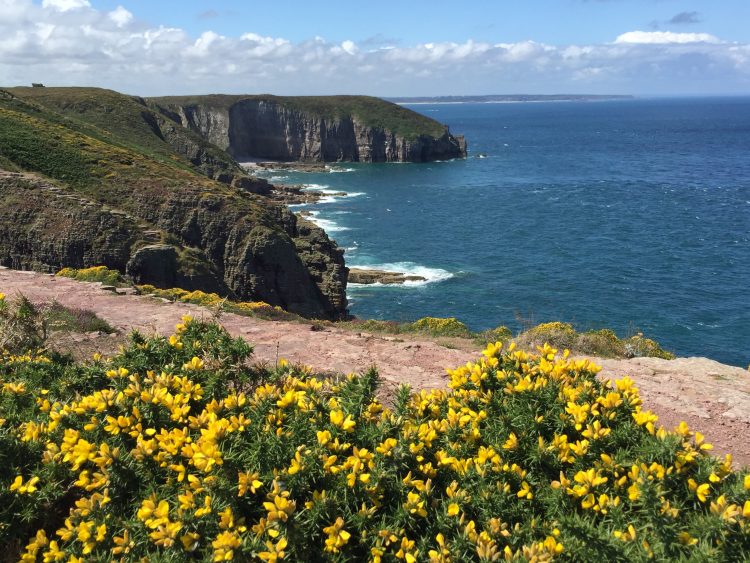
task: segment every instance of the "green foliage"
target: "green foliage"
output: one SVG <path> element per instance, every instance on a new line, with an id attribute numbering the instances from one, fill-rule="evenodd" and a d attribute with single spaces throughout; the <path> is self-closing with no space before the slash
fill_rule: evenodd
<path id="1" fill-rule="evenodd" d="M 117 331 L 103 319 L 99 317 L 92 311 L 84 309 L 67 307 L 55 301 L 43 308 L 43 315 L 50 331 L 75 332 L 81 333 L 98 332 L 110 334 Z"/>
<path id="2" fill-rule="evenodd" d="M 20 296 L 11 304 L 4 293 L 0 293 L 0 352 L 5 352 L 13 354 L 22 354 L 43 348 L 47 338 L 47 323 L 37 307 L 24 296 Z"/>
<path id="3" fill-rule="evenodd" d="M 471 334 L 467 326 L 453 317 L 447 318 L 424 317 L 406 326 L 405 329 L 409 331 L 424 333 L 434 336 L 463 337 L 467 337 Z"/>
<path id="4" fill-rule="evenodd" d="M 64 268 L 55 275 L 74 279 L 78 281 L 93 282 L 97 282 L 118 287 L 121 287 L 129 285 L 127 281 L 119 271 L 107 268 L 106 266 L 93 266 L 93 267 L 81 269 L 69 268 Z"/>
<path id="5" fill-rule="evenodd" d="M 165 138 L 160 126 L 161 116 L 147 105 L 143 99 L 104 89 L 81 87 L 51 88 L 14 88 L 7 90 L 21 99 L 65 116 L 69 123 L 104 141 L 132 150 L 169 165 L 189 169 L 191 163 L 176 154 L 174 148 Z M 171 127 L 172 133 L 181 139 L 182 144 L 191 143 L 226 170 L 241 174 L 241 170 L 230 156 L 187 129 Z"/>
<path id="6" fill-rule="evenodd" d="M 65 135 L 62 129 L 57 130 L 47 135 L 47 124 L 33 119 L 18 119 L 19 115 L 6 112 L 0 108 L 0 156 L 23 168 L 37 171 L 52 178 L 76 185 L 87 185 L 93 181 L 91 162 Z"/>
<path id="7" fill-rule="evenodd" d="M 593 355 L 604 357 L 656 357 L 664 359 L 674 359 L 674 354 L 664 350 L 653 340 L 646 338 L 640 333 L 628 338 L 621 339 L 610 329 L 591 330 L 580 334 L 570 323 L 550 322 L 538 325 L 520 334 L 515 340 L 521 347 L 532 348 L 548 343 L 562 349 L 568 349 L 577 353 Z"/>
<path id="8" fill-rule="evenodd" d="M 637 390 L 627 378 L 608 387 L 594 376 L 598 368 L 588 362 L 562 360 L 547 346 L 538 357 L 489 345 L 480 360 L 450 372 L 450 389 L 411 394 L 400 388 L 392 412 L 376 399 L 378 379 L 374 371 L 333 381 L 313 377 L 309 369 L 281 360 L 275 369 L 248 369 L 250 346 L 216 326 L 185 319 L 169 339 L 132 334 L 131 344 L 116 357 L 75 364 L 38 357 L 0 356 L 0 543 L 32 560 L 53 559 L 186 561 L 235 560 L 297 561 L 426 560 L 482 561 L 502 559 L 537 561 L 646 560 L 740 561 L 750 550 L 750 473 L 732 471 L 730 461 L 711 458 L 702 436 L 681 425 L 673 434 L 658 428 L 656 416 L 641 409 Z"/>

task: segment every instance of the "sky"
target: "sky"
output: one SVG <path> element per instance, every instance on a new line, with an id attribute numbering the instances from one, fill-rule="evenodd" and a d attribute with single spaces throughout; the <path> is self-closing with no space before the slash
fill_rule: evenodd
<path id="1" fill-rule="evenodd" d="M 284 95 L 359 94 L 399 96 L 508 94 L 630 94 L 644 96 L 750 94 L 750 0 L 411 0 L 367 2 L 331 1 L 151 0 L 0 0 L 0 86 L 29 84 L 98 86 L 145 96 L 176 94 L 225 93 L 270 93 Z"/>

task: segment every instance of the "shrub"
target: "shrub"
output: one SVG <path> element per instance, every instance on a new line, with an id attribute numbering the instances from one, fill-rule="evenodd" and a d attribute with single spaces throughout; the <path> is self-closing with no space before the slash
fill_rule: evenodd
<path id="1" fill-rule="evenodd" d="M 376 400 L 377 374 L 373 371 L 335 381 L 319 379 L 282 361 L 272 372 L 254 372 L 245 367 L 251 349 L 242 341 L 231 339 L 221 328 L 186 319 L 170 338 L 133 336 L 131 345 L 115 358 L 79 365 L 4 358 L 0 363 L 0 545 L 20 546 L 28 558 L 110 560 L 267 560 L 483 561 L 500 559 L 589 561 L 605 557 L 611 560 L 741 560 L 750 548 L 750 474 L 731 471 L 731 461 L 712 458 L 701 434 L 680 425 L 673 434 L 659 427 L 656 416 L 642 409 L 637 390 L 628 378 L 606 385 L 595 378 L 597 367 L 587 361 L 560 359 L 548 345 L 537 356 L 491 344 L 479 360 L 450 372 L 450 390 L 399 391 L 392 411 Z"/>
<path id="2" fill-rule="evenodd" d="M 406 326 L 405 329 L 416 332 L 423 332 L 435 336 L 456 336 L 469 337 L 471 333 L 466 325 L 452 317 L 446 318 L 424 317 Z"/>
<path id="3" fill-rule="evenodd" d="M 101 265 L 82 269 L 68 268 L 64 268 L 55 274 L 58 276 L 71 278 L 79 281 L 94 282 L 99 282 L 106 285 L 119 286 L 129 285 L 120 272 Z"/>
<path id="4" fill-rule="evenodd" d="M 523 333 L 519 338 L 519 342 L 523 342 L 524 346 L 533 347 L 540 346 L 546 342 L 553 346 L 565 349 L 574 349 L 578 334 L 570 323 L 556 322 L 541 323 Z"/>
<path id="5" fill-rule="evenodd" d="M 654 357 L 671 360 L 675 358 L 674 354 L 663 349 L 660 346 L 656 341 L 644 337 L 642 333 L 637 334 L 623 341 L 626 357 Z"/>
<path id="6" fill-rule="evenodd" d="M 506 343 L 513 339 L 513 332 L 506 326 L 502 325 L 492 329 L 488 330 L 478 334 L 477 337 L 479 341 L 483 344 L 490 342 L 501 342 Z"/>
<path id="7" fill-rule="evenodd" d="M 92 311 L 84 309 L 67 307 L 55 301 L 46 306 L 42 307 L 42 312 L 51 332 L 52 331 L 85 332 L 99 332 L 111 334 L 117 331 L 103 319 L 99 317 Z"/>
<path id="8" fill-rule="evenodd" d="M 24 354 L 30 351 L 36 351 L 43 347 L 47 338 L 47 325 L 44 318 L 36 307 L 24 296 L 20 296 L 14 303 L 10 303 L 4 294 L 0 292 L 0 351 L 12 354 Z"/>

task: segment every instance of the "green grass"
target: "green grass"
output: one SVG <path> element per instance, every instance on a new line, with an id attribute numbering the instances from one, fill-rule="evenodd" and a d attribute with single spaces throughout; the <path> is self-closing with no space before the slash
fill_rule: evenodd
<path id="1" fill-rule="evenodd" d="M 401 106 L 378 98 L 366 96 L 288 96 L 254 95 L 250 96 L 236 95 L 207 95 L 205 96 L 178 96 L 154 98 L 148 100 L 156 105 L 167 108 L 202 105 L 227 110 L 235 104 L 247 100 L 275 102 L 282 106 L 307 114 L 311 114 L 330 119 L 339 119 L 351 116 L 355 117 L 366 126 L 383 129 L 411 140 L 423 135 L 439 137 L 445 133 L 445 127 L 438 122 Z"/>
<path id="2" fill-rule="evenodd" d="M 41 308 L 42 313 L 51 331 L 84 333 L 97 332 L 101 332 L 107 334 L 112 334 L 117 331 L 107 322 L 99 317 L 92 311 L 84 309 L 67 307 L 55 301 L 49 305 Z"/>
<path id="3" fill-rule="evenodd" d="M 9 88 L 5 91 L 27 102 L 40 106 L 64 116 L 68 125 L 82 127 L 86 133 L 96 136 L 101 140 L 135 151 L 168 164 L 190 170 L 192 166 L 183 156 L 176 154 L 175 149 L 163 135 L 160 127 L 165 118 L 148 106 L 143 99 L 104 89 L 76 87 L 60 88 L 20 88 Z M 190 130 L 172 124 L 173 134 L 182 141 L 194 144 L 229 171 L 240 174 L 241 170 L 231 157 Z"/>

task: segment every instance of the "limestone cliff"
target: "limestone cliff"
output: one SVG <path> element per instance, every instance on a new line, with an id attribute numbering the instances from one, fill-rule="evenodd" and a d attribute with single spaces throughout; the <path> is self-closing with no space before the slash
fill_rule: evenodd
<path id="1" fill-rule="evenodd" d="M 466 156 L 466 144 L 463 136 L 453 136 L 446 126 L 394 104 L 373 98 L 344 96 L 321 99 L 287 98 L 268 96 L 209 96 L 192 98 L 157 98 L 150 101 L 162 114 L 228 152 L 239 161 L 255 158 L 284 161 L 422 162 Z"/>

